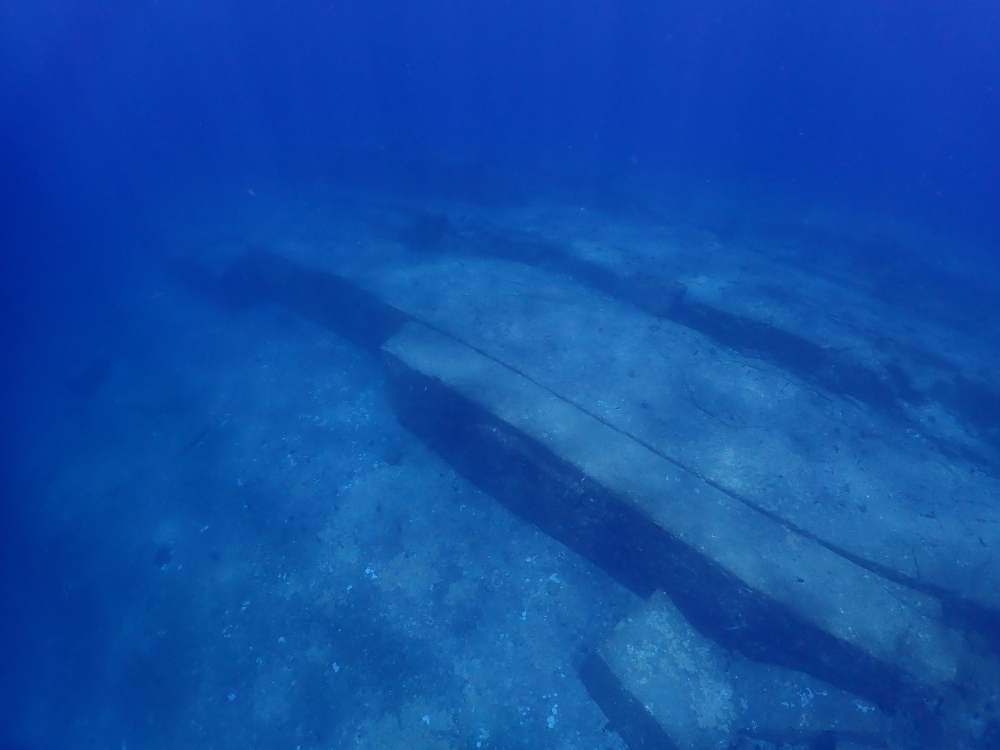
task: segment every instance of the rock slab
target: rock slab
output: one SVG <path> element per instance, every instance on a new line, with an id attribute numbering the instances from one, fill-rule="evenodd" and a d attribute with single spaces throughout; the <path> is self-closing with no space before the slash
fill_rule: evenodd
<path id="1" fill-rule="evenodd" d="M 817 742 L 825 740 L 830 747 L 841 740 L 883 747 L 889 730 L 889 721 L 876 705 L 800 672 L 735 657 L 698 633 L 663 592 L 656 592 L 642 608 L 618 624 L 612 636 L 585 660 L 580 670 L 584 682 L 631 748 L 678 748 L 682 750 L 725 750 L 742 737 L 778 743 Z"/>
<path id="2" fill-rule="evenodd" d="M 875 575 L 754 510 L 500 362 L 420 323 L 410 322 L 382 346 L 399 419 L 475 483 L 540 528 L 598 564 L 644 596 L 664 588 L 703 633 L 754 658 L 780 663 L 807 672 L 888 707 L 904 686 L 935 692 L 954 680 L 961 637 L 942 624 L 935 600 Z"/>

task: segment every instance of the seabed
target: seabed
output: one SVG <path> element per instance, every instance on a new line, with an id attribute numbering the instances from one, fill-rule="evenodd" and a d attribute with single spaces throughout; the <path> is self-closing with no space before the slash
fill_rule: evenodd
<path id="1" fill-rule="evenodd" d="M 1000 387 L 996 321 L 957 315 L 930 288 L 908 301 L 886 275 L 868 275 L 844 261 L 869 235 L 843 230 L 813 233 L 710 229 L 652 215 L 583 208 L 550 197 L 503 205 L 333 192 L 281 198 L 257 189 L 244 206 L 164 224 L 168 269 L 144 319 L 102 357 L 77 369 L 73 418 L 51 444 L 44 492 L 68 528 L 107 530 L 110 563 L 78 572 L 117 592 L 94 709 L 71 730 L 81 746 L 359 748 L 972 748 L 998 737 L 1000 597 Z"/>

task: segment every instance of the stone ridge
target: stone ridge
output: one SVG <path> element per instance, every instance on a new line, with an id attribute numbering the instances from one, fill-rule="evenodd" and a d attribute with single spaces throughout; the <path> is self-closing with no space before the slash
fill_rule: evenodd
<path id="1" fill-rule="evenodd" d="M 925 689 L 939 690 L 954 679 L 961 638 L 935 618 L 933 600 L 873 574 L 745 506 L 514 371 L 455 340 L 412 321 L 384 345 L 402 421 L 421 435 L 464 473 L 500 499 L 531 506 L 529 519 L 591 557 L 609 554 L 591 540 L 604 538 L 612 548 L 638 544 L 638 550 L 614 549 L 618 561 L 596 560 L 608 568 L 624 565 L 636 588 L 665 588 L 722 642 L 738 643 L 745 652 L 784 661 L 883 702 L 900 686 L 892 683 L 913 681 Z M 518 465 L 548 475 L 544 493 L 534 492 L 516 479 Z M 789 639 L 776 650 L 779 632 Z"/>

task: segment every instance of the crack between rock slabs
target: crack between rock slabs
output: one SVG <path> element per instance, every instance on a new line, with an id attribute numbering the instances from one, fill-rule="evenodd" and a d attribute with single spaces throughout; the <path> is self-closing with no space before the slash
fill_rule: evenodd
<path id="1" fill-rule="evenodd" d="M 844 559 L 870 572 L 895 583 L 940 599 L 953 600 L 962 599 L 957 594 L 940 590 L 911 577 L 863 558 L 825 540 L 706 476 L 702 472 L 667 454 L 641 438 L 623 430 L 600 415 L 547 387 L 516 367 L 501 361 L 487 352 L 430 323 L 420 321 L 423 325 L 448 338 L 458 342 L 480 355 L 524 379 L 548 393 L 553 397 L 589 416 L 621 435 L 628 438 L 687 473 L 788 530 L 811 541 Z"/>

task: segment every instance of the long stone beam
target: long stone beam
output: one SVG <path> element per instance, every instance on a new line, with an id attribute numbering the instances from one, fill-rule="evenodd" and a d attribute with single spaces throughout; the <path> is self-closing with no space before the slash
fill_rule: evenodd
<path id="1" fill-rule="evenodd" d="M 806 671 L 888 707 L 905 688 L 940 691 L 953 681 L 962 638 L 942 623 L 937 601 L 881 578 L 752 509 L 502 363 L 420 323 L 410 322 L 383 346 L 400 421 L 424 439 L 470 479 L 554 537 L 605 568 L 642 594 L 662 587 L 705 633 L 752 656 Z"/>
<path id="2" fill-rule="evenodd" d="M 510 366 L 734 498 L 882 576 L 937 595 L 954 608 L 974 610 L 987 624 L 1000 622 L 1000 510 L 996 505 L 1000 481 L 936 450 L 891 419 L 851 399 L 833 398 L 779 368 L 716 346 L 704 336 L 537 269 L 503 261 L 441 258 L 417 263 L 405 259 L 344 271 L 387 303 Z"/>

